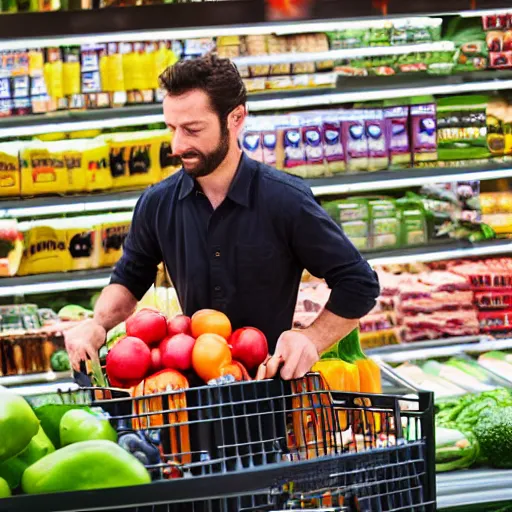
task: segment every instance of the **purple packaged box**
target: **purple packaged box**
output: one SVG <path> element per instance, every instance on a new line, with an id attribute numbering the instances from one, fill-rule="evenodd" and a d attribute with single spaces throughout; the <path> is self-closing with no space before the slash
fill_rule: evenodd
<path id="1" fill-rule="evenodd" d="M 367 138 L 368 150 L 368 170 L 373 171 L 387 169 L 389 163 L 387 138 L 385 122 L 383 112 L 382 110 L 369 110 L 365 112 L 365 129 Z"/>
<path id="2" fill-rule="evenodd" d="M 429 104 L 413 105 L 410 107 L 411 127 L 411 140 L 413 156 L 413 163 L 426 162 L 437 160 L 437 133 L 436 110 L 436 104 Z"/>
<path id="3" fill-rule="evenodd" d="M 328 170 L 333 173 L 341 172 L 346 170 L 345 156 L 341 132 L 341 124 L 339 120 L 326 118 L 322 125 L 322 139 L 324 152 L 324 156 Z"/>
<path id="4" fill-rule="evenodd" d="M 321 176 L 325 173 L 324 160 L 324 153 L 322 141 L 322 136 L 321 119 L 313 119 L 311 120 L 305 119 L 301 130 L 306 160 L 306 167 L 305 171 L 307 176 L 312 178 Z"/>
<path id="5" fill-rule="evenodd" d="M 283 169 L 291 169 L 305 166 L 306 158 L 302 137 L 301 128 L 298 124 L 296 125 L 288 126 L 282 128 L 282 137 L 280 137 L 280 142 L 282 142 L 284 155 L 283 164 Z"/>
<path id="6" fill-rule="evenodd" d="M 345 150 L 348 171 L 354 171 L 367 170 L 368 166 L 368 146 L 366 134 L 364 115 L 364 111 L 353 110 L 344 115 L 342 122 L 342 138 L 345 145 Z"/>
<path id="7" fill-rule="evenodd" d="M 398 106 L 396 107 L 388 108 L 384 110 L 384 116 L 385 120 L 389 151 L 390 167 L 409 167 L 411 164 L 411 151 L 409 135 L 409 106 Z"/>
<path id="8" fill-rule="evenodd" d="M 260 162 L 263 162 L 262 133 L 258 131 L 252 130 L 247 130 L 242 136 L 242 148 L 247 155 L 251 158 Z"/>

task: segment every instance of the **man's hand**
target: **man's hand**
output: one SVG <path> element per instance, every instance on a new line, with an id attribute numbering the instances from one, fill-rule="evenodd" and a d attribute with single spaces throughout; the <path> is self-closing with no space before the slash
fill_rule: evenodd
<path id="1" fill-rule="evenodd" d="M 98 323 L 93 319 L 88 319 L 68 330 L 64 331 L 65 346 L 68 353 L 73 370 L 80 371 L 80 362 L 86 360 L 88 356 L 91 361 L 99 362 L 98 349 L 105 343 L 106 337 L 106 330 Z"/>
<path id="2" fill-rule="evenodd" d="M 305 375 L 319 359 L 319 355 L 316 347 L 310 338 L 302 332 L 297 330 L 291 330 L 283 333 L 278 340 L 274 354 L 266 363 L 266 375 L 262 378 L 273 378 L 279 370 L 282 363 L 283 365 L 280 374 L 284 380 L 298 379 Z"/>

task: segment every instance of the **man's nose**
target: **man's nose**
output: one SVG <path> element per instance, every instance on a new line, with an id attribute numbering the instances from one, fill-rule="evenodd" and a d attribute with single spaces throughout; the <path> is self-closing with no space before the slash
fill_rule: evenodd
<path id="1" fill-rule="evenodd" d="M 173 155 L 180 157 L 185 151 L 186 150 L 186 146 L 185 141 L 183 136 L 179 131 L 175 131 L 172 139 L 171 144 Z"/>

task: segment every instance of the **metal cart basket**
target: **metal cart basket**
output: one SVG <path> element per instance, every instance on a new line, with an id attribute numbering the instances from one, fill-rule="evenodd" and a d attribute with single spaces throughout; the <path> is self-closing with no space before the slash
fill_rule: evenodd
<path id="1" fill-rule="evenodd" d="M 373 395 L 327 391 L 320 375 L 310 374 L 303 379 L 289 383 L 278 380 L 258 381 L 203 387 L 138 396 L 107 388 L 90 388 L 68 393 L 59 393 L 56 398 L 65 403 L 80 403 L 101 407 L 110 414 L 112 424 L 120 432 L 131 430 L 142 432 L 149 439 L 158 439 L 161 455 L 158 464 L 145 464 L 155 481 L 143 486 L 14 497 L 0 501 L 0 512 L 113 510 L 127 512 L 237 512 L 245 511 L 312 510 L 359 512 L 435 511 L 435 492 L 433 410 L 432 393 L 420 393 L 417 399 L 386 395 Z"/>

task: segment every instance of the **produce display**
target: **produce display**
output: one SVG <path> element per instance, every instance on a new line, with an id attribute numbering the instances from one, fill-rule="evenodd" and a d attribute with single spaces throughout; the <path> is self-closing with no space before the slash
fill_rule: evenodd
<path id="1" fill-rule="evenodd" d="M 250 379 L 249 372 L 254 376 L 258 366 L 265 360 L 268 354 L 267 340 L 262 332 L 252 327 L 248 327 L 232 331 L 230 320 L 223 313 L 212 310 L 202 310 L 195 313 L 191 318 L 181 315 L 168 319 L 161 313 L 154 309 L 146 308 L 141 310 L 125 322 L 125 335 L 120 335 L 111 345 L 106 358 L 106 373 L 111 385 L 123 388 L 145 388 L 149 382 L 159 380 L 176 384 L 178 389 L 188 388 L 189 384 L 214 384 L 228 381 L 241 381 Z"/>
<path id="2" fill-rule="evenodd" d="M 4 441 L 0 450 L 0 497 L 8 496 L 11 492 L 31 494 L 128 486 L 146 484 L 151 481 L 151 476 L 141 461 L 119 442 L 117 432 L 112 428 L 104 411 L 78 404 L 54 403 L 50 397 L 37 398 L 29 404 L 24 398 L 0 386 L 0 430 Z"/>

